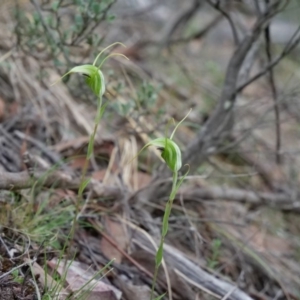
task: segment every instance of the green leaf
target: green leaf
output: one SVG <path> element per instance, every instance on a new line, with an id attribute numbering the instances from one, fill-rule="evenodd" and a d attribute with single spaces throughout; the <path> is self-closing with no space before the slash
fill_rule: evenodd
<path id="1" fill-rule="evenodd" d="M 59 1 L 55 1 L 53 2 L 51 8 L 52 6 L 52 10 L 56 12 L 58 10 L 60 3 Z"/>
<path id="2" fill-rule="evenodd" d="M 157 251 L 155 261 L 156 267 L 158 268 L 162 262 L 163 256 L 163 244 L 161 243 Z"/>
<path id="3" fill-rule="evenodd" d="M 154 300 L 160 300 L 167 294 L 165 293 L 155 298 Z"/>
<path id="4" fill-rule="evenodd" d="M 116 16 L 112 14 L 108 14 L 106 18 L 107 21 L 110 22 L 114 21 L 116 17 Z"/>
<path id="5" fill-rule="evenodd" d="M 87 155 L 87 159 L 90 159 L 92 156 L 94 148 L 94 142 L 95 134 L 92 134 L 90 137 L 90 138 L 88 146 Z"/>
<path id="6" fill-rule="evenodd" d="M 96 16 L 97 15 L 100 13 L 101 9 L 101 7 L 99 3 L 93 3 L 92 6 L 92 10 Z"/>
<path id="7" fill-rule="evenodd" d="M 167 235 L 169 223 L 168 224 L 170 214 L 171 212 L 171 207 L 169 201 L 166 206 L 165 212 L 163 218 L 162 231 L 162 235 L 163 237 Z"/>
<path id="8" fill-rule="evenodd" d="M 179 181 L 176 185 L 174 192 L 174 196 L 175 196 L 177 192 L 183 181 L 184 181 L 188 174 L 190 169 L 189 165 L 184 165 L 189 167 L 188 168 L 188 169 L 185 174 L 181 177 Z"/>
<path id="9" fill-rule="evenodd" d="M 83 23 L 83 19 L 81 14 L 77 14 L 76 16 L 75 14 L 75 21 L 74 19 L 75 23 L 75 26 L 79 29 L 82 27 Z"/>
<path id="10" fill-rule="evenodd" d="M 98 106 L 98 112 L 96 116 L 95 122 L 99 124 L 100 121 L 103 115 L 108 104 L 108 102 L 104 103 L 106 104 L 100 106 L 100 109 Z"/>
<path id="11" fill-rule="evenodd" d="M 83 194 L 83 192 L 91 180 L 89 177 L 88 179 L 84 180 L 81 184 L 79 188 L 78 194 L 81 195 Z"/>

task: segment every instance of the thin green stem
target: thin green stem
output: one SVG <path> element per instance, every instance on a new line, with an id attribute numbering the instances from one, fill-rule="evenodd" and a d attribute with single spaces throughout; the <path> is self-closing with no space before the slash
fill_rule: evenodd
<path id="1" fill-rule="evenodd" d="M 93 153 L 94 140 L 96 135 L 98 126 L 100 122 L 102 114 L 102 95 L 100 95 L 98 99 L 98 103 L 97 114 L 95 120 L 94 128 L 93 132 L 90 137 L 89 142 L 87 156 L 87 161 L 90 159 Z"/>
<path id="2" fill-rule="evenodd" d="M 155 299 L 153 298 L 154 296 L 154 292 L 155 286 L 157 279 L 158 272 L 159 266 L 155 265 L 155 269 L 152 283 L 151 292 L 150 300 L 151 300 Z"/>
<path id="3" fill-rule="evenodd" d="M 177 172 L 173 172 L 173 176 L 172 189 L 170 197 L 170 201 L 174 202 L 173 201 L 176 195 L 177 189 L 178 174 Z"/>
<path id="4" fill-rule="evenodd" d="M 94 141 L 97 131 L 98 126 L 101 118 L 102 98 L 102 96 L 99 96 L 98 106 L 97 111 L 96 119 L 95 120 L 94 129 L 91 135 L 90 135 L 87 154 L 85 164 L 84 164 L 81 176 L 79 190 L 77 199 L 76 204 L 76 209 L 75 214 L 73 220 L 70 236 L 71 243 L 73 242 L 76 229 L 77 221 L 77 217 L 80 211 L 80 204 L 82 199 L 83 201 L 83 194 L 84 190 L 85 189 L 81 188 L 85 183 L 85 178 L 90 160 L 93 153 L 93 149 Z"/>
<path id="5" fill-rule="evenodd" d="M 165 213 L 164 213 L 162 230 L 160 242 L 156 255 L 156 261 L 154 274 L 153 278 L 151 291 L 151 295 L 150 299 L 153 300 L 155 287 L 157 279 L 158 273 L 158 271 L 163 259 L 163 247 L 166 235 L 167 235 L 169 218 L 171 211 L 173 202 L 175 198 L 178 188 L 177 184 L 178 178 L 178 174 L 177 172 L 173 172 L 172 190 L 168 201 L 166 204 Z"/>

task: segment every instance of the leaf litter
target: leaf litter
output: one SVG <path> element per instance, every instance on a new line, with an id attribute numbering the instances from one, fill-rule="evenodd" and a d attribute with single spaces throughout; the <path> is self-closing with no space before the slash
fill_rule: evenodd
<path id="1" fill-rule="evenodd" d="M 164 199 L 153 199 L 152 203 L 131 205 L 130 199 L 139 191 L 150 185 L 153 168 L 161 154 L 156 150 L 141 159 L 143 166 L 126 164 L 150 138 L 143 132 L 150 131 L 155 132 L 157 138 L 162 138 L 146 118 L 121 117 L 117 115 L 113 121 L 105 119 L 95 143 L 95 157 L 89 166 L 89 174 L 98 182 L 106 184 L 87 191 L 79 219 L 80 228 L 75 236 L 75 243 L 68 245 L 75 257 L 60 260 L 60 252 L 67 240 L 75 207 L 76 187 L 62 186 L 43 187 L 43 183 L 35 185 L 30 189 L 1 191 L 0 213 L 1 231 L 0 262 L 0 299 L 32 299 L 53 292 L 52 297 L 73 297 L 96 273 L 112 260 L 112 269 L 106 270 L 104 278 L 93 279 L 91 292 L 87 299 L 127 300 L 148 299 L 154 268 L 154 247 L 147 234 L 157 243 L 158 239 L 157 233 L 162 224 Z M 230 203 L 230 199 L 211 201 L 204 199 L 186 199 L 184 208 L 177 197 L 170 221 L 170 232 L 165 247 L 165 262 L 169 277 L 162 267 L 159 273 L 157 290 L 161 295 L 171 288 L 173 299 L 221 299 L 228 295 L 229 299 L 270 299 L 282 291 L 294 299 L 299 291 L 300 265 L 292 262 L 297 259 L 297 242 L 291 235 L 289 241 L 280 234 L 280 225 L 275 229 L 272 223 L 266 224 L 258 217 L 248 212 L 243 203 Z M 3 91 L 0 100 L 1 136 L 0 165 L 2 172 L 29 172 L 28 166 L 42 172 L 57 170 L 75 179 L 83 168 L 88 141 L 87 135 L 91 133 L 93 128 L 93 108 L 82 105 L 72 97 L 68 89 L 61 83 L 53 88 L 35 80 L 39 69 L 39 62 L 20 53 L 14 53 L 6 59 L 12 67 L 1 70 L 1 78 L 10 78 L 9 83 L 2 87 Z M 233 162 L 224 162 L 224 158 L 217 157 L 214 163 L 224 169 Z M 203 179 L 195 180 L 187 185 L 189 190 L 203 185 Z M 24 164 L 24 152 L 29 152 L 32 160 L 28 165 Z M 191 134 L 189 128 L 184 127 L 182 139 Z M 49 69 L 49 78 L 57 79 L 59 75 Z M 214 269 L 209 268 L 208 259 L 214 259 Z M 218 179 L 212 179 L 208 186 L 218 183 Z M 213 246 L 215 240 L 221 240 L 220 246 Z M 242 171 L 248 166 L 238 166 L 237 170 Z M 216 166 L 213 172 L 221 174 Z M 284 218 L 281 212 L 276 212 L 280 217 Z M 201 238 L 195 232 L 201 233 Z"/>

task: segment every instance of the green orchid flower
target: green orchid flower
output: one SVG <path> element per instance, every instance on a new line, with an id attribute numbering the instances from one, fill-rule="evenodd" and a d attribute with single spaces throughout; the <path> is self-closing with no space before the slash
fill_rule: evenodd
<path id="1" fill-rule="evenodd" d="M 105 91 L 105 83 L 104 76 L 101 70 L 101 68 L 106 60 L 111 57 L 114 56 L 119 56 L 123 57 L 128 60 L 128 58 L 124 55 L 120 53 L 114 53 L 110 54 L 104 58 L 101 62 L 97 68 L 96 64 L 98 60 L 105 51 L 112 47 L 116 45 L 120 45 L 124 47 L 126 47 L 125 45 L 119 42 L 117 42 L 110 45 L 101 51 L 97 56 L 94 61 L 92 65 L 88 64 L 83 65 L 74 67 L 68 72 L 62 76 L 59 80 L 70 74 L 77 73 L 81 74 L 86 77 L 86 82 L 92 91 L 97 97 L 101 97 L 104 95 Z"/>
<path id="2" fill-rule="evenodd" d="M 173 140 L 174 135 L 177 129 L 188 116 L 190 112 L 189 110 L 189 113 L 177 124 L 172 133 L 170 137 L 171 138 L 164 137 L 166 138 L 158 138 L 153 140 L 148 143 L 141 149 L 137 155 L 137 156 L 145 149 L 150 146 L 154 146 L 158 148 L 158 149 L 162 151 L 161 156 L 169 168 L 172 172 L 178 172 L 182 166 L 182 158 L 181 151 L 179 147 Z"/>
<path id="3" fill-rule="evenodd" d="M 86 77 L 86 82 L 87 84 L 91 89 L 94 94 L 99 97 L 104 95 L 105 91 L 105 83 L 104 76 L 101 70 L 95 66 L 93 65 L 80 65 L 82 66 L 77 66 L 73 68 L 67 73 L 63 76 L 66 76 L 72 73 L 79 73 Z"/>

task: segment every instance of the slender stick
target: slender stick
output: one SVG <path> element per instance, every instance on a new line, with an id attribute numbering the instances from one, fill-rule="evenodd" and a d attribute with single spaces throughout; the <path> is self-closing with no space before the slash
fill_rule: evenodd
<path id="1" fill-rule="evenodd" d="M 280 110 L 278 102 L 278 98 L 276 84 L 274 76 L 274 69 L 270 67 L 269 74 L 269 81 L 271 89 L 273 99 L 274 107 L 275 121 L 276 143 L 276 163 L 279 165 L 281 162 L 281 157 L 280 153 L 281 145 L 281 137 L 280 116 Z M 266 54 L 268 63 L 269 65 L 272 61 L 272 57 L 271 42 L 272 44 L 270 29 L 270 23 L 265 29 L 264 35 L 265 33 L 266 49 Z M 269 0 L 265 0 L 267 7 L 269 4 Z"/>

